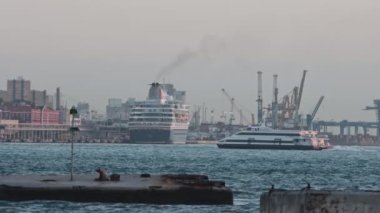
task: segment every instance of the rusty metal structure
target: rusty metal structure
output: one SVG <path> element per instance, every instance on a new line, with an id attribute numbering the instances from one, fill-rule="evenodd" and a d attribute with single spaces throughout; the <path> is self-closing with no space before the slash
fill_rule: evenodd
<path id="1" fill-rule="evenodd" d="M 265 108 L 266 114 L 265 122 L 267 126 L 271 126 L 276 129 L 311 129 L 311 124 L 322 103 L 324 96 L 320 98 L 312 113 L 307 115 L 306 123 L 302 122 L 303 121 L 302 117 L 300 113 L 300 105 L 301 107 L 303 93 L 307 71 L 304 69 L 301 80 L 300 86 L 295 86 L 291 91 L 286 94 L 280 99 L 278 98 L 279 90 L 277 87 L 278 74 L 273 76 L 273 99 L 272 103 Z M 258 100 L 262 100 L 260 95 Z M 261 78 L 259 74 L 259 83 Z"/>

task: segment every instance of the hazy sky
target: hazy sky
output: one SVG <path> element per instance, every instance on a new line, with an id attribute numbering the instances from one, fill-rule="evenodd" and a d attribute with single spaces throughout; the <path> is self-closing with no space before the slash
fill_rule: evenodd
<path id="1" fill-rule="evenodd" d="M 375 113 L 361 110 L 372 103 L 373 98 L 379 98 L 380 64 L 380 2 L 373 0 L 230 0 L 132 0 L 0 0 L 0 89 L 6 89 L 6 80 L 21 76 L 32 81 L 32 88 L 45 89 L 52 95 L 56 86 L 60 86 L 63 93 L 70 102 L 82 100 L 88 101 L 95 110 L 104 111 L 108 98 L 121 98 L 125 100 L 129 97 L 146 98 L 149 83 L 153 82 L 161 69 L 166 74 L 165 80 L 188 92 L 188 101 L 191 105 L 206 103 L 210 108 L 214 107 L 217 111 L 228 110 L 228 102 L 220 91 L 223 87 L 243 105 L 256 113 L 257 79 L 257 70 L 264 72 L 264 103 L 272 100 L 272 75 L 276 73 L 279 77 L 280 97 L 299 84 L 303 68 L 309 70 L 306 81 L 302 111 L 309 114 L 321 95 L 327 96 L 317 117 L 323 119 L 375 120 Z M 172 71 L 166 69 L 176 68 Z"/>

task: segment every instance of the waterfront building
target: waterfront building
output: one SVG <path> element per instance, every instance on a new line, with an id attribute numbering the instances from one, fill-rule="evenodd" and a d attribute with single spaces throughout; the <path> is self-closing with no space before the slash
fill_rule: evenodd
<path id="1" fill-rule="evenodd" d="M 47 90 L 38 91 L 40 90 L 31 90 L 31 80 L 24 80 L 21 76 L 16 79 L 12 79 L 7 81 L 7 91 L 0 90 L 0 102 L 6 103 L 19 104 L 23 105 L 27 104 L 31 105 L 35 107 L 43 107 L 47 105 L 48 107 L 53 108 L 54 106 L 54 97 L 47 94 Z"/>
<path id="2" fill-rule="evenodd" d="M 92 121 L 99 122 L 97 121 L 102 121 L 106 120 L 106 118 L 105 114 L 99 113 L 99 112 L 95 110 L 91 110 L 91 115 Z"/>
<path id="3" fill-rule="evenodd" d="M 59 111 L 53 110 L 49 108 L 45 107 L 39 108 L 33 108 L 32 106 L 26 105 L 24 106 L 8 106 L 2 107 L 0 112 L 1 116 L 0 117 L 4 119 L 12 120 L 16 120 L 20 123 L 37 124 L 59 124 L 60 119 L 59 121 L 60 116 L 59 115 Z"/>
<path id="4" fill-rule="evenodd" d="M 77 105 L 76 109 L 77 109 L 79 117 L 83 120 L 91 120 L 90 105 L 88 103 L 84 102 L 79 102 Z"/>
<path id="5" fill-rule="evenodd" d="M 114 98 L 108 100 L 108 105 L 106 106 L 106 110 L 107 120 L 118 120 L 127 121 L 132 108 L 135 104 L 135 100 L 134 98 L 130 98 L 124 103 L 123 104 L 121 99 L 114 99 Z"/>
<path id="6" fill-rule="evenodd" d="M 32 90 L 31 95 L 32 93 L 31 98 L 32 96 L 31 101 L 32 105 L 38 107 L 42 107 L 46 105 L 47 101 L 47 94 L 46 90 L 42 91 L 34 90 Z"/>
<path id="7" fill-rule="evenodd" d="M 124 118 L 125 118 L 125 113 L 123 107 L 122 101 L 121 99 L 111 98 L 112 99 L 108 99 L 108 106 L 107 104 L 106 109 L 107 119 L 110 120 L 120 120 Z"/>
<path id="8" fill-rule="evenodd" d="M 31 98 L 30 96 L 31 94 L 31 83 L 29 80 L 25 80 L 21 77 L 16 78 L 18 79 L 8 80 L 7 83 L 7 87 L 8 97 L 10 98 L 11 102 L 30 102 Z"/>
<path id="9" fill-rule="evenodd" d="M 7 81 L 7 86 L 6 91 L 0 89 L 0 139 L 10 141 L 64 141 L 69 137 L 68 130 L 71 121 L 68 109 L 61 106 L 60 88 L 57 88 L 56 101 L 54 104 L 55 97 L 47 94 L 46 90 L 31 90 L 31 81 L 19 77 L 19 78 Z M 89 118 L 89 104 L 79 105 L 82 115 L 88 115 Z M 78 117 L 74 119 L 75 124 L 79 125 L 82 123 Z M 6 122 L 5 124 L 4 121 L 17 121 L 17 124 Z"/>
<path id="10" fill-rule="evenodd" d="M 0 118 L 0 141 L 4 141 L 7 137 L 6 138 L 7 134 L 7 128 L 16 128 L 18 125 L 18 120 L 12 120 L 4 119 L 1 117 Z M 1 116 L 1 112 L 0 115 Z"/>
<path id="11" fill-rule="evenodd" d="M 8 96 L 8 92 L 3 90 L 0 90 L 0 105 L 4 103 L 5 102 L 9 102 L 10 100 L 10 98 Z"/>
<path id="12" fill-rule="evenodd" d="M 30 141 L 28 142 L 36 141 L 34 142 L 43 141 L 63 141 L 70 137 L 67 130 L 69 128 L 69 124 L 60 124 L 60 112 L 46 107 L 39 108 L 35 108 L 29 105 L 19 105 L 11 106 L 13 105 L 7 106 L 2 106 L 0 110 L 0 141 Z"/>

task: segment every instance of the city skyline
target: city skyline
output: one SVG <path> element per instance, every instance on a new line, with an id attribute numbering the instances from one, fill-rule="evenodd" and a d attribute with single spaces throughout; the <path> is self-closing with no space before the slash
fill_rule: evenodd
<path id="1" fill-rule="evenodd" d="M 237 101 L 256 114 L 257 84 L 257 71 L 261 70 L 264 74 L 264 104 L 272 101 L 272 75 L 279 74 L 279 98 L 290 91 L 294 86 L 298 86 L 304 69 L 309 70 L 306 80 L 303 102 L 300 109 L 304 113 L 310 113 L 321 95 L 327 97 L 316 117 L 325 120 L 336 119 L 362 120 L 375 121 L 374 111 L 361 111 L 368 105 L 373 105 L 373 99 L 380 98 L 377 91 L 380 43 L 378 36 L 380 31 L 375 25 L 380 15 L 376 12 L 379 8 L 379 3 L 367 0 L 359 4 L 354 1 L 331 1 L 307 2 L 292 0 L 287 3 L 252 1 L 239 1 L 232 4 L 227 1 L 218 1 L 218 7 L 212 0 L 202 1 L 204 7 L 199 8 L 199 2 L 182 2 L 165 0 L 157 2 L 131 2 L 117 1 L 105 3 L 100 1 L 54 2 L 40 0 L 32 3 L 25 0 L 22 4 L 10 1 L 2 2 L 0 25 L 0 70 L 0 89 L 5 89 L 6 80 L 21 76 L 33 82 L 33 87 L 39 90 L 55 91 L 55 87 L 61 87 L 62 92 L 71 104 L 86 100 L 96 110 L 104 112 L 108 98 L 120 98 L 124 101 L 133 97 L 139 100 L 147 98 L 148 84 L 159 78 L 174 84 L 177 88 L 187 91 L 188 103 L 192 105 L 205 105 L 220 111 L 228 111 L 230 105 L 220 90 L 224 87 Z"/>

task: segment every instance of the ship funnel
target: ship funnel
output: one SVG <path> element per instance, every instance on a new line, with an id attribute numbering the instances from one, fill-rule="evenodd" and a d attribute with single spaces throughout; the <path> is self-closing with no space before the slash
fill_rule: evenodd
<path id="1" fill-rule="evenodd" d="M 150 90 L 149 88 L 148 100 L 162 100 L 166 98 L 166 93 L 162 85 L 157 82 L 153 82 L 153 83 L 149 85 L 151 85 Z"/>

